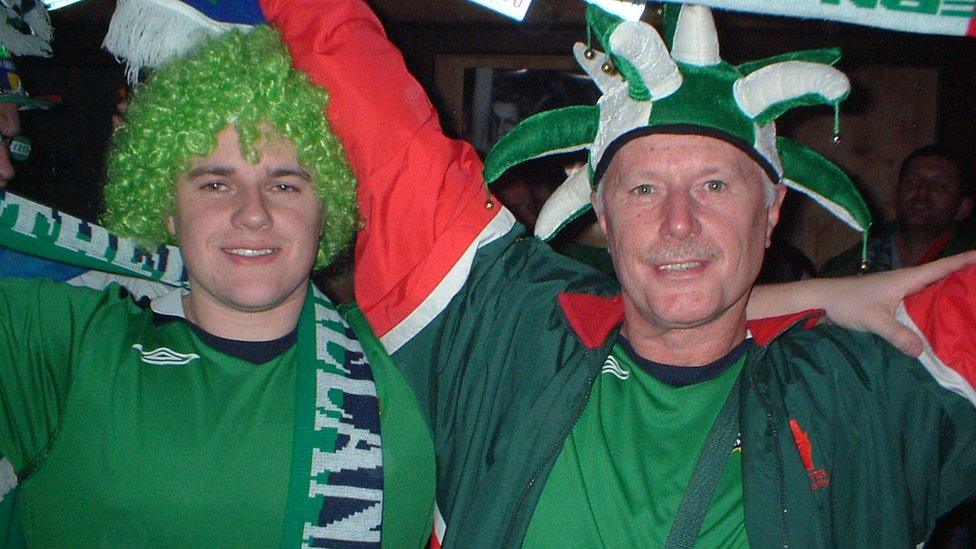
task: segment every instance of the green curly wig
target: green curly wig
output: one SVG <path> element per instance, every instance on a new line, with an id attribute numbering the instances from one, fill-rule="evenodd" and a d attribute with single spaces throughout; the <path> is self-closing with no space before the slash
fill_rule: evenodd
<path id="1" fill-rule="evenodd" d="M 291 59 L 277 32 L 264 25 L 247 32 L 233 31 L 205 43 L 190 56 L 171 62 L 154 72 L 147 84 L 137 90 L 125 114 L 125 123 L 116 134 L 107 161 L 108 181 L 105 188 L 106 212 L 102 218 L 105 226 L 122 236 L 136 237 L 148 244 L 175 244 L 175 237 L 166 230 L 165 219 L 175 211 L 176 184 L 179 174 L 188 171 L 192 157 L 209 155 L 215 150 L 217 133 L 232 124 L 239 132 L 243 154 L 248 162 L 258 162 L 259 152 L 254 145 L 262 136 L 262 128 L 270 127 L 274 137 L 286 138 L 296 146 L 299 161 L 312 173 L 323 208 L 323 224 L 315 268 L 325 267 L 348 244 L 356 224 L 355 182 L 342 148 L 323 115 L 328 96 L 291 65 Z"/>

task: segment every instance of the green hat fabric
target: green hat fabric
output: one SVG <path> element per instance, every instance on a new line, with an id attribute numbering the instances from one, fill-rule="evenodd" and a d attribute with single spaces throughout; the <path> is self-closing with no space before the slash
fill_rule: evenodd
<path id="1" fill-rule="evenodd" d="M 797 52 L 735 66 L 720 59 L 718 39 L 710 9 L 704 6 L 683 5 L 676 20 L 670 53 L 654 27 L 639 21 L 625 21 L 590 4 L 587 14 L 588 25 L 606 51 L 602 53 L 579 43 L 573 48 L 577 61 L 603 93 L 596 106 L 578 106 L 540 113 L 527 119 L 500 140 L 485 160 L 485 178 L 490 184 L 512 166 L 533 158 L 585 149 L 589 151 L 588 168 L 574 174 L 554 192 L 541 211 L 536 224 L 536 236 L 548 241 L 564 226 L 590 208 L 589 195 L 618 149 L 632 139 L 656 133 L 704 135 L 719 138 L 739 148 L 755 160 L 772 179 L 810 196 L 865 237 L 872 220 L 866 204 L 847 175 L 820 154 L 776 135 L 775 119 L 789 109 L 809 105 L 838 105 L 850 92 L 848 77 L 831 65 L 841 57 L 836 49 Z"/>

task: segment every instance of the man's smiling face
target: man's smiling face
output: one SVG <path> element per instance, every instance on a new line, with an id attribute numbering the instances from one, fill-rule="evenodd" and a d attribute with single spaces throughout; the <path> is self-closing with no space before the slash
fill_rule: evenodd
<path id="1" fill-rule="evenodd" d="M 753 160 L 737 148 L 715 138 L 692 135 L 648 135 L 629 142 L 616 153 L 604 178 L 602 201 L 594 195 L 598 219 L 609 240 L 610 250 L 623 291 L 626 317 L 625 331 L 656 335 L 674 329 L 693 328 L 705 325 L 725 315 L 743 315 L 748 295 L 758 273 L 785 191 L 778 185 L 771 205 L 767 207 L 764 186 L 769 184 L 766 174 Z"/>
<path id="2" fill-rule="evenodd" d="M 926 234 L 941 234 L 969 215 L 972 209 L 971 198 L 964 196 L 964 186 L 959 167 L 950 159 L 934 156 L 920 156 L 908 162 L 901 171 L 897 188 L 896 205 L 899 222 L 903 229 Z"/>
<path id="3" fill-rule="evenodd" d="M 279 140 L 262 140 L 255 145 L 261 157 L 256 164 L 250 164 L 242 157 L 237 130 L 229 126 L 218 134 L 217 146 L 210 156 L 194 158 L 187 173 L 181 175 L 177 184 L 176 212 L 168 221 L 169 228 L 177 237 L 189 275 L 193 305 L 239 312 L 264 312 L 304 298 L 308 279 L 315 258 L 322 227 L 322 207 L 308 170 L 299 164 L 295 148 L 290 142 Z"/>

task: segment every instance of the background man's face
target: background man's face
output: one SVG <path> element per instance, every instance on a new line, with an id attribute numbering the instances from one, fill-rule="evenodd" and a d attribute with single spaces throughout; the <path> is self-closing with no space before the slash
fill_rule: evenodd
<path id="1" fill-rule="evenodd" d="M 737 148 L 715 138 L 687 135 L 651 135 L 631 141 L 614 156 L 605 177 L 602 213 L 598 208 L 598 220 L 607 236 L 617 275 L 622 285 L 627 323 L 641 322 L 652 333 L 704 325 L 726 313 L 743 315 L 748 293 L 760 269 L 764 252 L 776 220 L 785 190 L 779 185 L 773 206 L 766 209 L 763 186 L 767 177 L 758 165 Z"/>
<path id="2" fill-rule="evenodd" d="M 188 172 L 179 176 L 176 214 L 168 220 L 170 229 L 177 236 L 189 275 L 194 306 L 198 303 L 233 311 L 254 312 L 271 310 L 287 301 L 304 298 L 308 278 L 316 255 L 322 220 L 322 208 L 309 172 L 299 163 L 295 147 L 287 141 L 264 141 L 257 144 L 261 160 L 255 165 L 248 164 L 241 154 L 237 131 L 229 126 L 218 134 L 217 147 L 210 156 L 193 159 Z"/>
<path id="3" fill-rule="evenodd" d="M 3 145 L 0 145 L 0 188 L 5 188 L 9 182 L 15 175 L 15 170 L 11 159 L 9 147 L 9 137 L 16 135 L 21 133 L 21 128 L 17 104 L 11 103 L 4 103 L 0 102 L 0 133 L 3 137 Z"/>
<path id="4" fill-rule="evenodd" d="M 537 204 L 529 184 L 519 178 L 510 181 L 494 191 L 499 199 L 513 214 L 517 220 L 528 228 L 531 233 L 535 225 L 541 204 Z"/>
<path id="5" fill-rule="evenodd" d="M 956 165 L 950 160 L 936 156 L 922 156 L 914 159 L 906 166 L 899 178 L 896 201 L 898 222 L 904 229 L 915 230 L 927 233 L 941 233 L 949 229 L 955 221 L 961 221 L 968 213 L 961 195 L 962 186 L 961 175 Z"/>

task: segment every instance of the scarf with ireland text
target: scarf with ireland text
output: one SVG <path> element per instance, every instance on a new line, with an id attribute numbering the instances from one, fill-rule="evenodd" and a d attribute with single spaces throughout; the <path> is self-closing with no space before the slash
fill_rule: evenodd
<path id="1" fill-rule="evenodd" d="M 352 328 L 344 321 L 330 301 L 312 285 L 298 323 L 299 362 L 290 482 L 281 547 L 380 547 L 383 498 L 383 471 L 378 398 L 371 368 Z M 140 247 L 131 239 L 117 237 L 104 228 L 54 210 L 8 192 L 0 191 L 0 245 L 18 252 L 89 269 L 150 280 L 176 287 L 187 287 L 187 276 L 178 247 L 161 246 L 152 251 Z"/>

